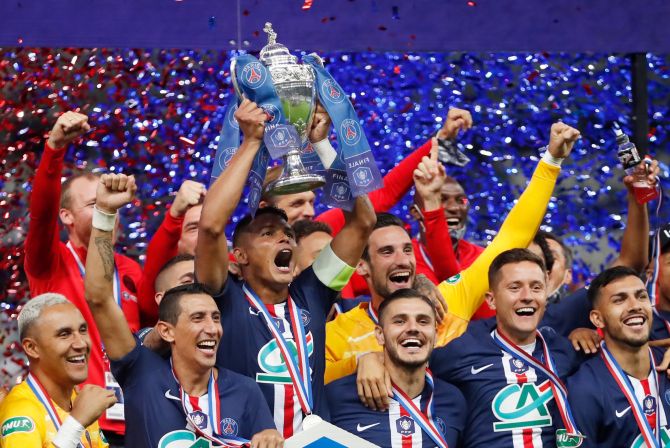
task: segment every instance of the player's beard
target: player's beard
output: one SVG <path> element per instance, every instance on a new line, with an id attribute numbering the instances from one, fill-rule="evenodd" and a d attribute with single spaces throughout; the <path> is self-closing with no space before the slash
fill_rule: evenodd
<path id="1" fill-rule="evenodd" d="M 388 357 L 392 361 L 394 365 L 407 371 L 413 371 L 419 368 L 425 367 L 429 359 L 431 354 L 431 350 L 428 350 L 425 359 L 421 360 L 418 359 L 414 360 L 403 360 L 399 354 L 395 346 L 387 346 L 386 349 Z"/>
<path id="2" fill-rule="evenodd" d="M 623 331 L 622 331 L 617 334 L 609 333 L 610 338 L 619 343 L 633 348 L 638 348 L 642 347 L 649 342 L 651 331 L 651 327 L 649 328 L 649 332 L 645 337 L 644 335 L 640 338 L 635 338 L 627 337 Z"/>

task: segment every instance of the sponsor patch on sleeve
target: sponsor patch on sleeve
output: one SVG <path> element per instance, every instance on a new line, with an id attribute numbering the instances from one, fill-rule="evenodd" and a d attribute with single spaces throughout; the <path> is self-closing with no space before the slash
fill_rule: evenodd
<path id="1" fill-rule="evenodd" d="M 29 433 L 35 430 L 35 426 L 34 422 L 31 418 L 24 416 L 18 416 L 7 419 L 3 422 L 0 428 L 0 436 L 3 438 L 15 433 Z"/>
<path id="2" fill-rule="evenodd" d="M 446 283 L 449 284 L 454 284 L 458 283 L 461 279 L 461 273 L 458 273 L 451 277 L 446 280 Z"/>

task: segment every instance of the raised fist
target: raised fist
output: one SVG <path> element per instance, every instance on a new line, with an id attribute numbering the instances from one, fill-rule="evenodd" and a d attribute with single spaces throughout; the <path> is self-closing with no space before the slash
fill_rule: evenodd
<path id="1" fill-rule="evenodd" d="M 234 115 L 244 136 L 244 141 L 252 141 L 261 142 L 263 138 L 265 125 L 269 118 L 266 112 L 255 103 L 245 98 L 239 106 Z"/>
<path id="2" fill-rule="evenodd" d="M 113 214 L 120 208 L 131 202 L 134 198 L 137 188 L 135 181 L 134 176 L 127 176 L 123 174 L 103 174 L 98 185 L 96 195 L 96 207 L 103 212 Z"/>
<path id="3" fill-rule="evenodd" d="M 63 148 L 77 138 L 83 135 L 90 130 L 90 126 L 87 122 L 88 118 L 87 116 L 76 112 L 68 111 L 61 115 L 57 120 L 49 135 L 48 144 L 51 148 L 58 149 Z"/>
<path id="4" fill-rule="evenodd" d="M 169 212 L 174 218 L 183 216 L 190 207 L 201 203 L 206 193 L 206 187 L 201 183 L 189 180 L 185 180 L 182 184 L 177 193 Z"/>
<path id="5" fill-rule="evenodd" d="M 448 112 L 445 123 L 436 136 L 440 139 L 445 139 L 449 140 L 454 139 L 458 136 L 459 132 L 467 130 L 471 128 L 473 124 L 471 113 L 466 110 L 456 108 L 452 108 Z"/>
<path id="6" fill-rule="evenodd" d="M 555 158 L 564 158 L 568 156 L 572 150 L 575 142 L 579 139 L 581 135 L 579 131 L 562 122 L 552 124 L 550 132 L 550 139 L 548 147 L 549 153 Z"/>
<path id="7" fill-rule="evenodd" d="M 310 142 L 315 143 L 319 142 L 327 138 L 332 121 L 324 107 L 318 102 L 317 103 L 316 108 L 312 122 L 311 131 L 310 129 L 309 138 Z"/>
<path id="8" fill-rule="evenodd" d="M 114 391 L 106 389 L 96 385 L 87 384 L 79 392 L 72 406 L 72 410 L 70 414 L 75 419 L 85 428 L 89 426 L 93 423 L 101 416 L 104 411 L 114 405 L 117 401 L 116 396 Z"/>

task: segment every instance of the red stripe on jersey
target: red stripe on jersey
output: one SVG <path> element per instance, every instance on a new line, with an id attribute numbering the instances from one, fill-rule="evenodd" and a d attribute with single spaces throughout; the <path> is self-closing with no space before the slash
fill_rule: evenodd
<path id="1" fill-rule="evenodd" d="M 193 411 L 202 411 L 202 410 L 199 405 L 199 397 L 195 397 L 188 395 L 189 401 L 193 409 Z"/>
<path id="2" fill-rule="evenodd" d="M 646 379 L 640 380 L 644 393 L 642 405 L 644 410 L 644 397 L 651 395 L 651 392 L 648 378 Z M 651 428 L 656 428 L 656 412 L 654 412 L 650 415 L 645 414 L 646 418 Z"/>
<path id="3" fill-rule="evenodd" d="M 408 434 L 410 435 L 401 435 L 402 444 L 402 448 L 412 448 L 413 442 L 412 438 L 412 434 Z M 403 417 L 409 417 L 409 413 L 405 410 L 403 406 L 400 406 L 400 416 Z M 415 424 L 415 431 L 420 430 L 420 429 L 417 424 L 416 426 Z"/>
<path id="4" fill-rule="evenodd" d="M 283 430 L 282 432 L 285 439 L 291 437 L 294 432 L 293 424 L 294 418 L 294 394 L 293 385 L 284 385 L 284 417 Z"/>
<path id="5" fill-rule="evenodd" d="M 533 435 L 533 430 L 529 428 L 527 428 L 522 430 L 523 432 L 523 444 L 524 448 L 533 448 L 533 438 L 532 433 Z"/>

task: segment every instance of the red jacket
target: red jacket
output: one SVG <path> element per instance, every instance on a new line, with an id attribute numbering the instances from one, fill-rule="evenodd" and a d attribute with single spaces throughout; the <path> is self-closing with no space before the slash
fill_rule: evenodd
<path id="1" fill-rule="evenodd" d="M 67 247 L 59 238 L 58 216 L 61 190 L 61 175 L 65 150 L 55 150 L 46 145 L 39 167 L 36 173 L 29 205 L 30 221 L 25 247 L 26 254 L 24 267 L 28 278 L 31 296 L 34 297 L 42 293 L 51 292 L 62 294 L 80 310 L 89 326 L 89 332 L 92 343 L 87 383 L 105 386 L 104 375 L 105 368 L 100 337 L 84 296 L 84 283 L 75 258 Z M 140 266 L 130 258 L 115 253 L 115 262 L 119 276 L 121 291 L 121 306 L 132 331 L 139 331 L 139 312 L 137 300 L 137 287 L 141 274 Z M 102 429 L 118 433 L 124 433 L 125 427 L 123 422 L 105 420 L 104 413 L 99 422 Z M 82 263 L 85 264 L 87 249 L 82 247 L 74 248 Z"/>

